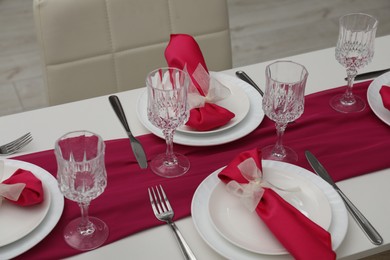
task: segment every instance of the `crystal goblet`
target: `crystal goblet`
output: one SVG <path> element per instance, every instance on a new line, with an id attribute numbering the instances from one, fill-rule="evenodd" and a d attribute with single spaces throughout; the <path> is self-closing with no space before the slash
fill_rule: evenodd
<path id="1" fill-rule="evenodd" d="M 304 110 L 304 94 L 308 73 L 305 67 L 297 63 L 290 61 L 276 61 L 266 67 L 266 86 L 262 104 L 264 112 L 269 118 L 275 122 L 277 133 L 277 141 L 275 145 L 267 146 L 262 149 L 262 155 L 264 159 L 276 160 L 280 161 L 291 162 L 297 161 L 298 157 L 295 151 L 292 149 L 283 145 L 282 138 L 288 123 L 293 121 L 300 117 Z"/>
<path id="2" fill-rule="evenodd" d="M 75 219 L 68 223 L 64 231 L 64 237 L 66 242 L 72 247 L 81 250 L 90 250 L 98 247 L 104 243 L 108 236 L 109 230 L 106 224 L 101 220 L 95 217 L 90 217 L 88 213 L 90 202 L 101 194 L 105 190 L 107 183 L 107 178 L 104 161 L 105 144 L 100 136 L 88 131 L 75 131 L 66 134 L 59 138 L 55 144 L 55 153 L 58 167 L 57 178 L 60 190 L 67 199 L 77 202 L 81 210 L 81 217 Z"/>
<path id="3" fill-rule="evenodd" d="M 353 94 L 352 89 L 357 70 L 367 65 L 372 60 L 374 53 L 374 43 L 378 21 L 373 17 L 369 15 L 361 13 L 353 13 L 342 16 L 339 21 L 339 34 L 335 52 L 336 59 L 340 64 L 346 68 L 348 84 L 345 93 L 334 96 L 330 101 L 330 106 L 338 112 L 347 113 L 363 111 L 366 106 L 365 102 L 359 97 Z"/>
<path id="4" fill-rule="evenodd" d="M 189 85 L 190 79 L 189 75 L 185 71 L 175 68 L 160 68 L 149 73 L 146 79 L 148 97 L 147 106 L 147 113 L 149 121 L 154 125 L 162 130 L 167 144 L 165 153 L 160 154 L 151 160 L 150 166 L 153 172 L 160 176 L 169 178 L 183 175 L 189 170 L 190 166 L 188 158 L 181 154 L 173 152 L 173 140 L 176 129 L 187 121 L 189 116 L 189 109 L 187 101 L 187 90 Z"/>

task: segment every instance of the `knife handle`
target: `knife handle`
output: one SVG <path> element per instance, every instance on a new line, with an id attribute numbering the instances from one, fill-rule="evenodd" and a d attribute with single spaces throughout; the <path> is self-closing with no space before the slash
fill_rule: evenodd
<path id="1" fill-rule="evenodd" d="M 390 69 L 385 69 L 381 70 L 374 71 L 358 74 L 357 74 L 354 80 L 358 81 L 359 80 L 363 80 L 375 78 L 385 73 L 390 71 Z M 347 77 L 344 79 L 347 80 Z"/>
<path id="2" fill-rule="evenodd" d="M 239 70 L 240 71 L 236 71 L 236 75 L 237 77 L 251 85 L 259 92 L 261 96 L 264 96 L 264 93 L 252 79 L 243 71 Z"/>
<path id="3" fill-rule="evenodd" d="M 361 229 L 362 229 L 372 243 L 376 245 L 380 245 L 383 243 L 383 239 L 379 233 L 377 231 L 365 217 L 348 198 L 338 187 L 337 191 L 340 195 L 344 201 L 346 205 L 348 210 L 356 221 Z"/>
<path id="4" fill-rule="evenodd" d="M 109 100 L 114 111 L 121 122 L 126 131 L 130 133 L 130 128 L 127 121 L 123 108 L 119 99 L 116 95 L 111 95 L 110 97 L 109 95 Z"/>

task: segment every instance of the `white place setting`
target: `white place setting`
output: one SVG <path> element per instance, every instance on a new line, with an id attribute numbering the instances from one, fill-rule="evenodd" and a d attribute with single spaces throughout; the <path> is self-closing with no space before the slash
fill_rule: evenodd
<path id="1" fill-rule="evenodd" d="M 208 131 L 194 131 L 185 126 L 178 128 L 175 134 L 174 143 L 193 146 L 199 146 L 218 145 L 234 141 L 248 134 L 258 127 L 264 117 L 264 113 L 262 112 L 261 103 L 262 98 L 258 92 L 251 86 L 247 83 L 229 75 L 222 73 L 213 73 L 214 76 L 223 84 L 231 90 L 231 94 L 228 98 L 217 103 L 234 111 L 236 115 L 234 119 L 226 125 L 216 129 Z M 137 114 L 140 121 L 148 130 L 159 137 L 164 138 L 161 130 L 151 124 L 147 117 L 147 111 L 146 106 L 147 100 L 146 91 L 140 95 L 140 96 L 137 102 Z M 242 101 L 246 105 L 242 106 L 237 106 L 237 104 L 241 104 Z"/>
<path id="2" fill-rule="evenodd" d="M 28 170 L 42 181 L 44 192 L 44 202 L 31 208 L 19 207 L 3 201 L 0 210 L 0 219 L 2 234 L 0 241 L 0 259 L 5 259 L 12 258 L 24 252 L 39 243 L 43 238 L 47 236 L 56 225 L 62 214 L 64 203 L 64 199 L 58 187 L 56 179 L 47 171 L 35 165 L 25 162 L 16 160 L 4 159 L 4 168 L 3 181 L 9 177 L 18 169 Z"/>

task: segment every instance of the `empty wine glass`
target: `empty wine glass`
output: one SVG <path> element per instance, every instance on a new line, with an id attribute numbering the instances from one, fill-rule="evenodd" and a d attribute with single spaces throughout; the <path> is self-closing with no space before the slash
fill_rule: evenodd
<path id="1" fill-rule="evenodd" d="M 158 128 L 162 129 L 167 145 L 166 152 L 152 159 L 150 165 L 153 172 L 163 177 L 176 177 L 185 174 L 189 169 L 190 165 L 189 161 L 184 155 L 173 152 L 173 139 L 176 128 L 182 125 L 188 120 L 189 114 L 189 108 L 187 102 L 187 91 L 190 80 L 189 76 L 185 71 L 174 68 L 160 68 L 149 73 L 146 79 L 148 98 L 147 113 L 149 121 Z"/>
<path id="2" fill-rule="evenodd" d="M 60 190 L 67 199 L 77 202 L 81 209 L 81 217 L 72 220 L 66 227 L 64 231 L 64 237 L 66 242 L 72 247 L 81 250 L 90 250 L 98 247 L 106 241 L 109 231 L 107 225 L 101 220 L 95 217 L 88 216 L 88 209 L 91 201 L 100 195 L 105 190 L 107 183 L 107 177 L 104 162 L 104 155 L 105 145 L 101 137 L 89 131 L 75 131 L 66 134 L 59 138 L 55 144 L 55 153 L 58 167 L 57 178 Z"/>
<path id="3" fill-rule="evenodd" d="M 358 70 L 366 65 L 371 61 L 374 54 L 374 41 L 378 22 L 375 18 L 369 15 L 361 13 L 352 13 L 341 17 L 339 21 L 339 34 L 335 52 L 336 60 L 346 68 L 347 73 L 348 85 L 345 93 L 333 97 L 330 101 L 331 107 L 337 111 L 345 113 L 359 112 L 365 109 L 366 104 L 360 97 L 353 95 L 352 89 L 354 80 Z"/>
<path id="4" fill-rule="evenodd" d="M 304 110 L 304 92 L 308 73 L 305 67 L 297 63 L 290 61 L 276 61 L 266 67 L 266 86 L 262 104 L 264 112 L 271 120 L 275 121 L 277 136 L 277 141 L 275 145 L 268 146 L 262 149 L 262 155 L 264 159 L 268 159 L 289 162 L 293 162 L 297 161 L 298 157 L 295 151 L 292 149 L 283 145 L 282 140 L 283 135 L 288 123 L 293 121 L 300 117 Z"/>

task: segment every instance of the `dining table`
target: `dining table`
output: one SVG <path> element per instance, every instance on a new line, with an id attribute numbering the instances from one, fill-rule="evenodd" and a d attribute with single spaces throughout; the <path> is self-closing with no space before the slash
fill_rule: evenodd
<path id="1" fill-rule="evenodd" d="M 1 157 L 21 160 L 30 154 L 53 150 L 56 139 L 68 132 L 78 130 L 87 130 L 98 133 L 105 141 L 125 139 L 127 136 L 111 106 L 107 95 L 83 100 L 19 113 L 0 117 L 0 144 L 5 143 L 27 132 L 31 132 L 33 141 L 16 154 Z M 346 235 L 336 250 L 337 259 L 357 259 L 375 255 L 390 250 L 390 146 L 383 152 L 387 160 L 381 169 L 336 181 L 338 186 L 366 217 L 383 237 L 383 244 L 379 245 L 372 244 L 349 213 Z M 156 224 L 152 227 L 136 231 L 115 241 L 110 241 L 102 246 L 93 250 L 65 255 L 59 258 L 79 259 L 183 259 L 183 256 L 170 228 L 163 223 L 158 224 L 156 219 Z M 305 66 L 309 72 L 305 92 L 306 96 L 345 86 L 346 70 L 335 60 L 335 48 L 331 47 L 288 57 L 281 57 L 275 60 L 290 60 Z M 199 233 L 194 223 L 193 219 L 191 215 L 179 217 L 175 222 L 198 259 L 227 259 L 209 245 Z M 132 132 L 136 136 L 152 135 L 138 117 L 137 107 L 140 96 L 145 92 L 145 86 L 136 89 L 115 93 L 120 99 Z M 390 35 L 375 38 L 375 53 L 371 62 L 358 73 L 383 69 L 390 67 Z M 168 183 L 180 178 L 190 178 L 200 165 L 193 163 L 190 172 L 180 177 L 168 179 L 157 176 L 149 169 L 128 173 L 128 175 L 144 175 L 142 179 L 144 187 L 163 183 L 170 200 L 174 200 L 168 188 L 175 189 Z M 271 60 L 218 72 L 237 79 L 235 73 L 239 70 L 245 71 L 264 91 L 265 83 L 265 67 L 274 61 Z M 290 254 L 275 255 L 259 254 L 257 259 L 293 259 Z M 30 250 L 47 250 L 39 246 L 45 239 L 20 254 L 19 258 L 28 259 Z M 329 153 L 337 153 L 338 149 L 347 149 L 341 140 L 338 145 L 326 148 Z M 121 208 L 137 211 L 137 204 L 132 205 L 122 205 L 117 209 L 120 215 Z M 121 225 L 133 225 L 138 222 L 134 219 L 120 219 Z M 100 203 L 98 199 L 91 203 L 91 215 L 99 213 L 92 210 Z M 390 129 L 390 126 L 378 119 L 376 123 L 382 127 Z M 287 145 L 289 142 L 289 125 L 284 136 Z M 240 140 L 232 141 L 239 152 Z M 150 203 L 146 189 L 144 204 Z M 69 205 L 77 203 L 65 200 L 65 207 Z M 137 183 L 121 183 L 125 186 L 138 185 Z M 147 215 L 154 218 L 152 209 L 149 204 L 150 211 Z M 212 145 L 214 150 L 227 146 Z M 297 119 L 293 127 L 299 127 L 300 119 Z M 345 114 L 343 120 L 348 120 L 352 116 Z M 122 152 L 131 156 L 131 149 Z M 51 232 L 59 228 L 57 224 Z M 338 124 L 329 127 L 339 128 Z M 307 142 L 308 149 L 313 147 Z M 110 187 L 110 175 L 107 183 Z M 321 142 L 325 147 L 328 142 Z M 135 196 L 129 192 L 128 197 Z M 210 173 L 217 169 L 211 168 Z M 385 137 L 390 140 L 390 134 Z M 345 160 L 340 156 L 339 161 Z M 298 156 L 304 157 L 303 153 Z M 334 111 L 336 117 L 338 112 Z M 340 88 L 340 92 L 345 90 Z"/>

